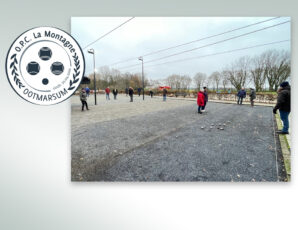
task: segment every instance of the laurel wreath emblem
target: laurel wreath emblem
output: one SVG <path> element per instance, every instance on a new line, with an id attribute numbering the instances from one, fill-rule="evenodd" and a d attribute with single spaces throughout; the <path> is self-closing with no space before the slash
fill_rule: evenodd
<path id="1" fill-rule="evenodd" d="M 73 69 L 75 73 L 73 75 L 73 80 L 70 80 L 69 85 L 69 86 L 68 90 L 72 90 L 76 87 L 74 86 L 73 85 L 79 81 L 79 78 L 76 77 L 78 77 L 80 73 L 79 68 L 80 70 L 80 60 L 78 60 L 78 57 L 76 53 L 72 56 L 74 59 L 75 66 L 74 69 Z"/>
<path id="2" fill-rule="evenodd" d="M 13 77 L 14 75 L 14 81 L 19 88 L 22 89 L 20 88 L 25 87 L 22 83 L 18 77 L 19 76 L 17 66 L 16 66 L 18 63 L 16 56 L 16 54 L 14 54 L 9 58 L 12 60 L 13 60 L 10 65 L 10 69 L 12 69 L 11 73 L 12 75 Z"/>

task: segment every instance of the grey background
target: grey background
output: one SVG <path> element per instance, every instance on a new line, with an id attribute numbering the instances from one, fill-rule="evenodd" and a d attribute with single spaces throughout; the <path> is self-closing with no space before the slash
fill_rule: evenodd
<path id="1" fill-rule="evenodd" d="M 155 183 L 144 184 L 94 183 L 70 183 L 70 105 L 69 101 L 53 106 L 36 106 L 21 99 L 13 90 L 6 79 L 5 68 L 5 58 L 9 47 L 16 37 L 29 28 L 39 26 L 55 26 L 70 32 L 70 16 L 279 16 L 292 16 L 292 85 L 294 89 L 298 86 L 296 74 L 298 70 L 297 61 L 298 48 L 297 44 L 298 6 L 296 1 L 259 0 L 242 1 L 236 0 L 214 1 L 175 1 L 171 0 L 159 1 L 155 0 L 147 1 L 85 1 L 5 1 L 1 0 L 0 17 L 1 38 L 0 47 L 0 84 L 1 106 L 0 120 L 1 124 L 0 171 L 0 229 L 28 229 L 32 230 L 61 229 L 196 229 L 200 227 L 204 229 L 257 229 L 269 229 L 293 228 L 296 224 L 294 211 L 298 204 L 297 195 L 296 162 L 297 142 L 293 142 L 293 182 L 286 184 L 247 184 L 197 183 L 193 184 Z M 292 117 L 297 117 L 297 106 L 293 104 Z M 297 140 L 297 131 L 292 128 L 292 140 Z M 297 98 L 298 92 L 293 90 L 292 98 Z M 291 123 L 297 128 L 297 119 Z"/>

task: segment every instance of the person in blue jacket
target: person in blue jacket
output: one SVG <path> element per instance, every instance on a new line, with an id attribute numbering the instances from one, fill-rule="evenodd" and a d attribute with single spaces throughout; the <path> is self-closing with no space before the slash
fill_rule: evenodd
<path id="1" fill-rule="evenodd" d="M 243 86 L 241 90 L 240 89 L 237 95 L 238 97 L 237 105 L 238 104 L 242 105 L 243 98 L 247 97 L 246 96 L 246 92 L 244 88 Z"/>
<path id="2" fill-rule="evenodd" d="M 90 94 L 90 90 L 87 86 L 85 89 L 87 96 L 88 98 Z"/>

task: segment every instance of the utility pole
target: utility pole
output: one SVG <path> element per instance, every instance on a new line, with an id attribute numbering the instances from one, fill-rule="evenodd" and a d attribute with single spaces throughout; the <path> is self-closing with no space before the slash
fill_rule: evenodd
<path id="1" fill-rule="evenodd" d="M 93 54 L 93 60 L 94 74 L 94 95 L 95 105 L 97 105 L 96 90 L 96 79 L 95 75 L 96 77 L 95 66 L 95 53 L 94 49 L 90 49 L 89 48 L 88 53 Z"/>
<path id="2" fill-rule="evenodd" d="M 141 62 L 142 60 L 142 78 L 143 92 L 143 101 L 144 99 L 144 70 L 143 61 L 143 57 L 142 56 L 138 58 Z"/>

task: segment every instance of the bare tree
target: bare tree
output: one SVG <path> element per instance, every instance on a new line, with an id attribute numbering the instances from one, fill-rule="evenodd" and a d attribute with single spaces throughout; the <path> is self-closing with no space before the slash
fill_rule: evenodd
<path id="1" fill-rule="evenodd" d="M 229 78 L 228 80 L 229 75 L 227 71 L 224 70 L 220 73 L 221 77 L 221 82 L 224 89 L 225 92 L 226 90 L 226 88 L 229 82 Z"/>
<path id="2" fill-rule="evenodd" d="M 278 88 L 280 83 L 288 79 L 290 76 L 291 69 L 290 64 L 290 53 L 286 51 L 268 50 L 270 51 L 265 52 L 264 57 L 265 55 L 265 73 L 269 86 L 269 90 L 272 91 L 276 91 Z"/>
<path id="3" fill-rule="evenodd" d="M 167 84 L 172 88 L 179 89 L 181 88 L 181 76 L 176 74 L 171 74 L 173 75 L 168 76 L 166 80 Z"/>
<path id="4" fill-rule="evenodd" d="M 111 71 L 109 67 L 107 66 L 103 66 L 99 68 L 99 71 L 98 71 L 101 77 L 101 79 L 108 82 L 111 75 Z"/>
<path id="5" fill-rule="evenodd" d="M 123 89 L 129 88 L 130 84 L 129 86 L 130 82 L 130 73 L 126 72 L 126 73 L 122 75 L 123 80 L 122 84 L 123 82 Z"/>
<path id="6" fill-rule="evenodd" d="M 206 81 L 209 86 L 210 89 L 211 87 L 214 91 L 216 87 L 216 84 L 213 77 L 212 76 L 211 74 L 207 79 L 207 81 Z"/>
<path id="7" fill-rule="evenodd" d="M 166 84 L 172 88 L 174 88 L 175 84 L 175 76 L 173 75 L 171 75 L 167 77 L 166 80 Z"/>
<path id="8" fill-rule="evenodd" d="M 201 88 L 201 86 L 203 86 L 206 81 L 207 77 L 206 74 L 198 72 L 198 74 L 197 72 L 193 78 L 193 80 L 198 90 L 202 89 Z"/>
<path id="9" fill-rule="evenodd" d="M 180 77 L 181 81 L 181 88 L 186 89 L 188 89 L 190 86 L 192 81 L 191 77 L 188 76 L 188 75 L 184 75 Z"/>
<path id="10" fill-rule="evenodd" d="M 216 71 L 217 72 L 213 72 L 210 76 L 211 81 L 213 82 L 216 87 L 216 91 L 218 91 L 219 85 L 221 78 L 221 77 L 220 73 Z"/>
<path id="11" fill-rule="evenodd" d="M 238 90 L 245 86 L 245 85 L 249 79 L 249 69 L 250 59 L 248 56 L 244 56 L 237 60 L 226 70 L 228 74 L 228 78 L 231 84 Z"/>
<path id="12" fill-rule="evenodd" d="M 206 76 L 206 80 L 204 81 L 204 85 L 208 88 L 210 88 L 210 84 L 211 84 L 210 78 Z"/>
<path id="13" fill-rule="evenodd" d="M 121 72 L 119 70 L 115 69 L 111 69 L 110 72 L 108 79 L 108 82 L 109 86 L 115 87 L 117 84 L 117 82 L 119 82 L 121 78 Z"/>
<path id="14" fill-rule="evenodd" d="M 162 85 L 161 81 L 162 82 L 163 81 L 159 80 L 150 79 L 148 82 L 148 86 L 151 88 L 156 88 Z"/>
<path id="15" fill-rule="evenodd" d="M 276 91 L 281 82 L 289 79 L 291 71 L 290 53 L 286 51 L 268 50 L 262 54 L 251 59 L 247 56 L 239 58 L 224 70 L 220 72 L 214 72 L 207 78 L 206 74 L 198 72 L 193 78 L 193 79 L 186 75 L 173 74 L 164 79 L 157 81 L 149 81 L 145 76 L 145 86 L 149 85 L 151 87 L 154 85 L 166 84 L 175 89 L 188 89 L 193 81 L 199 90 L 202 86 L 211 86 L 217 91 L 221 85 L 226 90 L 227 85 L 233 86 L 238 90 L 243 87 L 251 81 L 254 85 L 257 91 L 262 91 L 268 82 L 270 91 Z M 118 69 L 111 69 L 107 66 L 102 66 L 96 74 L 96 83 L 97 89 L 102 89 L 108 86 L 115 87 L 119 89 L 124 89 L 130 86 L 135 87 L 142 87 L 142 78 L 140 73 L 129 73 L 129 72 L 122 74 Z M 90 87 L 94 88 L 93 73 L 90 73 L 89 78 L 90 76 L 91 82 Z"/>
<path id="16" fill-rule="evenodd" d="M 266 79 L 265 70 L 265 55 L 263 54 L 259 56 L 255 56 L 252 60 L 252 64 L 250 72 L 251 73 L 250 77 L 254 84 L 256 92 L 262 91 L 262 90 L 264 87 Z"/>

